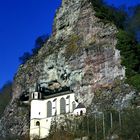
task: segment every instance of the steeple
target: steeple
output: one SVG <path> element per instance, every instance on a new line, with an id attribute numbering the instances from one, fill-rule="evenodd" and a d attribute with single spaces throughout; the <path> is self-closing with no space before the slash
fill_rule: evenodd
<path id="1" fill-rule="evenodd" d="M 31 95 L 31 99 L 33 100 L 37 100 L 42 99 L 42 93 L 40 91 L 40 85 L 37 81 L 35 88 L 35 93 L 34 91 Z"/>

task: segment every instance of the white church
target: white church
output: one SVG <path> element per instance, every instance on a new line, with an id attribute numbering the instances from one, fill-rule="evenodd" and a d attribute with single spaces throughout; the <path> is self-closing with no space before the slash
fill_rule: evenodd
<path id="1" fill-rule="evenodd" d="M 33 92 L 30 96 L 30 109 L 31 107 L 30 114 L 30 138 L 32 139 L 35 137 L 44 138 L 48 136 L 51 124 L 52 119 L 57 116 L 61 116 L 66 114 L 70 114 L 74 116 L 80 115 L 84 115 L 86 113 L 86 109 L 84 105 L 75 101 L 75 94 L 71 91 L 65 91 L 57 92 L 54 94 L 43 95 L 42 93 L 38 91 L 39 92 Z"/>

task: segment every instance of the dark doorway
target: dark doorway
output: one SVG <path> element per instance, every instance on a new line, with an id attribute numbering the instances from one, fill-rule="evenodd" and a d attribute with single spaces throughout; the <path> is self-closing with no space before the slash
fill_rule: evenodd
<path id="1" fill-rule="evenodd" d="M 81 109 L 80 114 L 81 117 L 83 115 L 83 111 Z"/>
<path id="2" fill-rule="evenodd" d="M 38 120 L 36 123 L 36 126 L 40 126 L 40 122 Z"/>

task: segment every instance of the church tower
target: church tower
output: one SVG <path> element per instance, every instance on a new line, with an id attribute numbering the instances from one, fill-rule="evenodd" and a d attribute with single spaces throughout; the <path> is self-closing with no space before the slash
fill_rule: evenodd
<path id="1" fill-rule="evenodd" d="M 35 92 L 31 93 L 31 100 L 38 100 L 42 99 L 42 94 L 40 90 L 40 84 L 37 83 L 36 85 Z"/>

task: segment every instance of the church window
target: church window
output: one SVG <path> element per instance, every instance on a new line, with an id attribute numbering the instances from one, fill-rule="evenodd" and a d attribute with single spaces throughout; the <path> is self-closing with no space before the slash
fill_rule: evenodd
<path id="1" fill-rule="evenodd" d="M 36 123 L 36 126 L 40 126 L 40 122 L 38 120 Z"/>
<path id="2" fill-rule="evenodd" d="M 76 105 L 74 101 L 72 103 L 72 108 L 73 112 L 76 107 Z"/>
<path id="3" fill-rule="evenodd" d="M 64 98 L 61 98 L 60 101 L 60 114 L 62 114 L 66 113 L 66 102 Z"/>
<path id="4" fill-rule="evenodd" d="M 71 96 L 67 96 L 66 99 L 69 99 L 70 97 Z"/>
<path id="5" fill-rule="evenodd" d="M 66 99 L 66 105 L 69 105 L 70 101 L 70 96 L 67 96 Z"/>
<path id="6" fill-rule="evenodd" d="M 83 115 L 83 111 L 81 109 L 80 114 L 81 117 Z"/>
<path id="7" fill-rule="evenodd" d="M 38 94 L 38 99 L 41 99 L 41 95 L 39 91 Z"/>
<path id="8" fill-rule="evenodd" d="M 52 105 L 51 101 L 48 101 L 47 104 L 47 117 L 51 117 L 52 115 Z"/>

